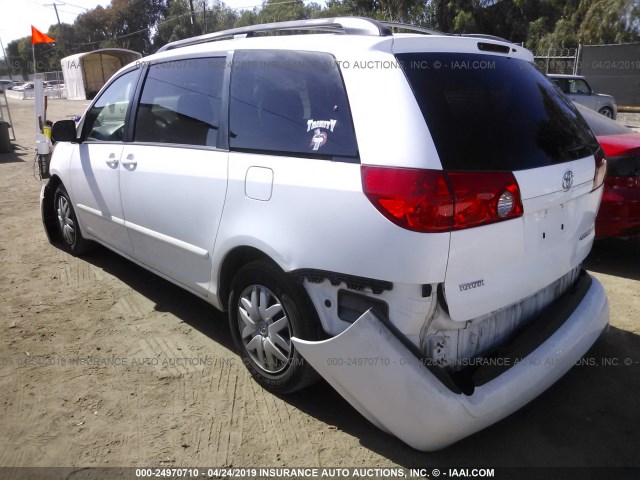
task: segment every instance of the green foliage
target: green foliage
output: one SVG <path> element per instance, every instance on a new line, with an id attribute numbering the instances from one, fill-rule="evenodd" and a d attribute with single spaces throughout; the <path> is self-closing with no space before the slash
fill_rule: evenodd
<path id="1" fill-rule="evenodd" d="M 193 35 L 194 27 L 191 23 L 189 4 L 188 0 L 173 0 L 169 3 L 166 14 L 166 17 L 158 26 L 156 34 L 153 40 L 154 46 L 158 47 L 170 42 L 186 38 Z"/>
<path id="2" fill-rule="evenodd" d="M 555 25 L 552 31 L 540 37 L 537 46 L 541 48 L 568 48 L 575 47 L 579 44 L 590 45 L 631 42 L 640 40 L 639 20 L 640 16 L 640 3 L 636 0 L 580 0 L 576 8 L 570 11 L 566 9 L 563 16 Z"/>

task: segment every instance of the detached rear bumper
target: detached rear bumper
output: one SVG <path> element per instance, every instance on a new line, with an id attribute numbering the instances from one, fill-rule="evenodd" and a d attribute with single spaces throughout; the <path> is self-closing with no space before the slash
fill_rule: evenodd
<path id="1" fill-rule="evenodd" d="M 348 402 L 369 420 L 383 430 L 396 436 L 414 448 L 425 451 L 437 450 L 453 443 L 496 422 L 520 408 L 545 390 L 570 369 L 592 346 L 609 322 L 609 310 L 606 295 L 600 283 L 593 277 L 591 284 L 581 301 L 558 329 L 533 351 L 495 378 L 475 388 L 472 394 L 457 393 L 448 388 L 370 311 L 364 314 L 345 331 L 336 337 L 320 342 L 308 342 L 294 338 L 293 342 L 303 356 Z"/>

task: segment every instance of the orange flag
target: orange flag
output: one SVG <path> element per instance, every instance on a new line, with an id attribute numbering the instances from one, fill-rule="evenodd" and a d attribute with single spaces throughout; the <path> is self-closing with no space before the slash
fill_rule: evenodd
<path id="1" fill-rule="evenodd" d="M 31 26 L 32 34 L 32 38 L 31 43 L 33 44 L 44 43 L 55 43 L 56 41 L 52 38 L 41 32 L 35 28 L 36 27 Z"/>

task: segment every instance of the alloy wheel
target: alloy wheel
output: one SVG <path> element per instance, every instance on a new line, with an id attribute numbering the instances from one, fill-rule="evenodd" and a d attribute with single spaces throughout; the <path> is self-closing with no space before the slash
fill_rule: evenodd
<path id="1" fill-rule="evenodd" d="M 244 290 L 238 299 L 238 325 L 243 345 L 250 357 L 257 366 L 268 373 L 275 374 L 282 372 L 288 365 L 292 356 L 291 331 L 291 324 L 281 301 L 266 287 L 259 285 L 251 285 Z"/>
<path id="2" fill-rule="evenodd" d="M 75 225 L 73 220 L 71 217 L 71 207 L 66 197 L 59 195 L 57 203 L 57 215 L 61 233 L 65 242 L 69 245 L 73 245 L 75 241 Z"/>

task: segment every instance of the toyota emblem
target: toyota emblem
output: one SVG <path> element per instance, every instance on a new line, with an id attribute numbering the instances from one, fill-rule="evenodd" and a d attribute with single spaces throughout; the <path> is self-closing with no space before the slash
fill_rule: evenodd
<path id="1" fill-rule="evenodd" d="M 567 191 L 572 187 L 573 183 L 573 173 L 570 169 L 564 173 L 562 180 L 562 187 L 564 191 Z"/>

